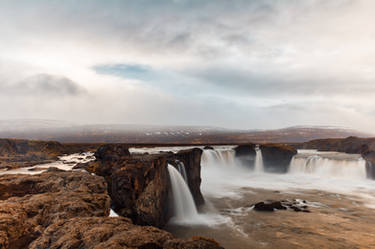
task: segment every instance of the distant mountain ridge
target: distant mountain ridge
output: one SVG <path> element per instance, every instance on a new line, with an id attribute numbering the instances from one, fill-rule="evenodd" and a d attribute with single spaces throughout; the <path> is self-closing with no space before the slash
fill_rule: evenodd
<path id="1" fill-rule="evenodd" d="M 99 143 L 103 142 L 116 143 L 162 144 L 218 144 L 261 143 L 271 142 L 278 143 L 291 143 L 304 142 L 315 139 L 330 138 L 344 138 L 350 136 L 367 137 L 371 137 L 375 135 L 366 133 L 343 127 L 325 126 L 296 126 L 272 130 L 233 130 L 219 127 L 201 126 L 171 126 L 151 125 L 129 124 L 112 124 L 82 125 L 54 120 L 42 120 L 29 119 L 25 120 L 0 120 L 0 138 L 15 138 L 45 140 L 53 140 L 61 142 L 90 143 Z"/>

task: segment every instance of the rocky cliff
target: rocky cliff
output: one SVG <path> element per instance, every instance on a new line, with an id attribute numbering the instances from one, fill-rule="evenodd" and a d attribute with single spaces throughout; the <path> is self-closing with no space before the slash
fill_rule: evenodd
<path id="1" fill-rule="evenodd" d="M 174 164 L 178 161 L 184 162 L 188 178 L 188 184 L 197 205 L 203 204 L 204 200 L 200 190 L 201 179 L 200 174 L 200 159 L 202 152 L 200 149 L 193 149 L 180 152 L 176 154 L 170 153 L 130 155 L 126 145 L 116 144 L 108 144 L 99 148 L 95 155 L 97 160 L 89 165 L 88 171 L 104 177 L 107 180 L 109 193 L 112 199 L 113 209 L 122 216 L 130 218 L 134 223 L 142 225 L 150 225 L 158 227 L 163 227 L 170 217 L 169 206 L 170 196 L 170 183 L 169 174 L 167 168 L 168 163 Z"/>
<path id="2" fill-rule="evenodd" d="M 244 166 L 249 167 L 253 169 L 255 165 L 255 161 L 256 153 L 255 149 L 256 145 L 254 144 L 249 144 L 247 145 L 240 145 L 234 148 L 235 152 L 235 156 L 241 161 Z"/>
<path id="3" fill-rule="evenodd" d="M 260 148 L 262 153 L 264 168 L 265 171 L 270 172 L 281 173 L 285 173 L 288 171 L 290 162 L 292 158 L 296 153 L 297 155 L 297 150 L 290 146 L 282 144 L 264 144 L 260 146 Z"/>

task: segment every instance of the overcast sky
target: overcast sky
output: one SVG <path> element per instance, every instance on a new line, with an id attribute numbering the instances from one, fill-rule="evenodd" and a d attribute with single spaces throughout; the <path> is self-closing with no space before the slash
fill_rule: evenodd
<path id="1" fill-rule="evenodd" d="M 375 0 L 232 0 L 136 0 L 132 1 L 72 0 L 0 0 L 0 119 L 32 118 L 65 120 L 81 123 L 131 123 L 181 125 L 206 125 L 245 129 L 262 128 L 276 128 L 294 125 L 338 125 L 369 131 L 375 126 Z"/>

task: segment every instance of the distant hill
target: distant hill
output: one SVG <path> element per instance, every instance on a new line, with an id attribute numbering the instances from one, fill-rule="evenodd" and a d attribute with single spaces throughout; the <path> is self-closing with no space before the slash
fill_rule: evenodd
<path id="1" fill-rule="evenodd" d="M 167 126 L 127 124 L 89 125 L 79 125 L 53 120 L 4 120 L 0 122 L 0 137 L 5 138 L 35 139 L 42 140 L 52 140 L 61 142 L 82 143 L 96 143 L 107 142 L 116 143 L 167 144 L 235 144 L 252 142 L 257 143 L 273 142 L 278 143 L 293 143 L 304 142 L 315 139 L 330 138 L 344 138 L 350 136 L 367 137 L 371 137 L 375 135 L 357 131 L 352 129 L 337 127 L 315 126 L 310 127 L 304 126 L 297 126 L 274 130 L 233 130 L 216 127 L 184 126 Z"/>

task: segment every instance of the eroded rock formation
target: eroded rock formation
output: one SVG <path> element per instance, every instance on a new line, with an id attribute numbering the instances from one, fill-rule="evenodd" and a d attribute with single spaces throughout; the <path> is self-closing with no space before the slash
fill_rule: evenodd
<path id="1" fill-rule="evenodd" d="M 107 193 L 107 186 L 103 178 L 91 175 L 81 172 L 56 172 L 48 172 L 38 175 L 8 175 L 0 176 L 0 248 L 23 248 L 42 233 L 46 227 L 61 219 L 67 219 L 75 217 L 108 216 L 110 203 L 110 199 Z"/>
<path id="2" fill-rule="evenodd" d="M 115 218 L 98 218 L 78 218 L 67 220 L 62 220 L 48 227 L 40 237 L 31 244 L 30 249 L 59 248 L 101 248 L 126 249 L 130 248 L 149 249 L 191 249 L 195 248 L 214 249 L 219 249 L 222 247 L 208 239 L 201 238 L 185 240 L 180 240 L 175 238 L 168 232 L 149 226 L 139 226 L 133 225 L 129 219 L 117 217 Z"/>
<path id="3" fill-rule="evenodd" d="M 110 209 L 110 198 L 107 192 L 107 184 L 103 177 L 91 175 L 85 172 L 65 172 L 54 169 L 38 175 L 8 175 L 0 176 L 0 249 L 30 248 L 34 249 L 71 248 L 116 248 L 120 249 L 137 248 L 147 248 L 216 249 L 223 248 L 210 239 L 200 238 L 184 240 L 177 239 L 169 233 L 154 227 L 134 225 L 130 219 L 119 217 L 108 217 Z"/>
<path id="4" fill-rule="evenodd" d="M 158 227 L 163 227 L 169 219 L 169 214 L 170 182 L 167 167 L 168 163 L 175 164 L 177 160 L 183 162 L 185 166 L 188 179 L 188 184 L 197 205 L 203 204 L 204 200 L 200 190 L 201 179 L 200 170 L 200 163 L 202 150 L 198 149 L 193 149 L 181 151 L 175 154 L 171 153 L 149 154 L 130 155 L 126 145 L 116 144 L 110 144 L 100 147 L 96 153 L 97 160 L 87 167 L 88 171 L 104 177 L 107 180 L 109 193 L 112 199 L 113 208 L 119 215 L 130 218 L 134 223 L 142 225 L 150 225 Z"/>
<path id="5" fill-rule="evenodd" d="M 294 155 L 297 154 L 297 150 L 290 146 L 282 144 L 264 144 L 260 146 L 260 148 L 262 153 L 264 168 L 265 171 L 271 172 L 282 173 L 286 173 L 288 170 L 290 162 Z"/>

